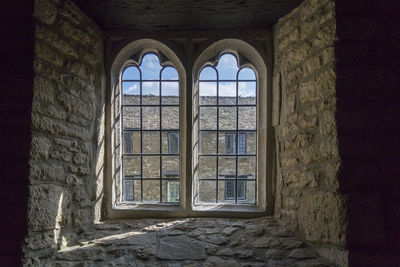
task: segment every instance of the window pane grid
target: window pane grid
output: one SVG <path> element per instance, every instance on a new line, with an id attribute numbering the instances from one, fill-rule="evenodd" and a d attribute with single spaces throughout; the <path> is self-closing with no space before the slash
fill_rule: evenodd
<path id="1" fill-rule="evenodd" d="M 169 202 L 170 198 L 175 203 L 179 202 L 179 190 L 177 195 L 176 184 L 172 190 L 167 190 L 167 184 L 163 185 L 163 181 L 173 182 L 177 183 L 179 189 L 179 148 L 168 148 L 168 151 L 163 151 L 163 133 L 168 134 L 172 132 L 176 134 L 175 139 L 171 142 L 179 144 L 179 134 L 180 130 L 179 113 L 179 82 L 176 70 L 172 66 L 162 67 L 158 74 L 159 79 L 143 79 L 141 66 L 129 66 L 125 69 L 135 67 L 138 71 L 140 79 L 121 79 L 122 88 L 128 88 L 120 94 L 121 111 L 121 126 L 120 131 L 122 146 L 121 154 L 122 182 L 121 180 L 122 201 L 147 203 L 158 202 Z M 172 128 L 164 129 L 163 122 L 163 108 L 168 108 L 171 107 L 177 108 L 175 114 L 178 118 L 174 121 L 177 125 Z M 167 157 L 174 157 L 176 165 L 177 171 L 169 172 L 168 176 L 163 177 L 163 159 Z M 172 69 L 176 74 L 176 79 L 170 80 L 160 78 L 163 72 L 167 68 Z M 170 93 L 164 97 L 171 99 L 174 103 L 162 100 L 164 94 L 163 85 L 173 84 L 172 89 L 165 89 L 165 91 Z M 136 82 L 139 86 L 139 90 L 132 87 L 123 86 L 128 82 Z M 128 108 L 137 107 L 137 110 L 132 109 L 128 117 Z M 138 169 L 138 174 L 126 173 Z M 142 63 L 148 55 L 156 56 L 152 54 L 147 54 L 143 56 Z M 152 70 L 147 70 L 147 75 L 153 75 Z M 138 120 L 138 124 L 134 124 L 136 116 Z M 146 83 L 146 92 L 144 92 L 144 83 Z M 172 197 L 165 195 L 171 192 Z M 130 98 L 134 100 L 123 101 Z M 135 94 L 128 94 L 133 91 Z M 144 145 L 146 137 L 146 146 Z"/>
<path id="2" fill-rule="evenodd" d="M 213 68 L 216 73 L 216 79 L 200 79 L 199 82 L 203 82 L 216 83 L 217 90 L 214 104 L 210 104 L 212 96 L 208 96 L 203 93 L 199 93 L 198 104 L 200 117 L 198 134 L 199 138 L 204 133 L 210 133 L 215 132 L 217 137 L 216 146 L 216 153 L 212 153 L 207 150 L 208 153 L 204 153 L 200 150 L 198 154 L 198 162 L 205 162 L 200 159 L 206 157 L 215 158 L 216 161 L 215 178 L 201 178 L 202 167 L 199 163 L 200 174 L 199 181 L 215 181 L 215 197 L 211 197 L 209 202 L 221 203 L 225 201 L 219 195 L 219 186 L 224 186 L 223 193 L 225 200 L 230 200 L 237 204 L 239 199 L 240 203 L 255 203 L 256 170 L 246 172 L 243 170 L 243 158 L 249 162 L 256 162 L 256 143 L 257 121 L 254 120 L 255 124 L 250 126 L 244 125 L 245 120 L 242 116 L 252 114 L 255 119 L 256 115 L 256 92 L 245 93 L 239 96 L 239 83 L 248 82 L 254 83 L 257 89 L 257 79 L 239 79 L 240 68 L 236 73 L 236 79 L 219 79 L 219 73 L 216 67 L 208 66 L 206 68 Z M 203 118 L 200 109 L 207 107 L 216 107 L 216 129 L 205 129 L 200 122 Z M 235 118 L 235 129 L 228 129 L 234 125 L 229 124 L 224 126 L 221 125 L 221 119 L 226 119 L 227 117 L 221 117 L 220 112 L 224 107 L 233 107 L 236 113 L 230 111 L 224 114 L 232 114 Z M 234 172 L 227 164 L 222 170 L 220 167 L 223 162 L 224 158 L 234 157 L 235 161 Z M 228 100 L 233 94 L 233 92 L 224 92 L 224 98 L 221 104 L 220 92 L 222 89 L 231 88 L 234 81 L 235 87 L 235 99 Z M 252 182 L 254 190 L 254 198 L 246 202 L 246 193 L 248 189 L 247 182 Z M 221 88 L 221 82 L 230 82 L 231 84 L 225 88 Z M 240 98 L 249 98 L 251 103 L 244 103 Z M 252 149 L 248 149 L 248 141 L 252 141 Z M 253 138 L 247 139 L 247 135 L 254 133 Z M 248 164 L 247 168 L 253 169 L 252 164 Z M 208 97 L 208 102 L 200 100 Z M 201 138 L 200 143 L 208 141 Z M 224 142 L 220 143 L 221 138 L 225 138 Z M 218 182 L 225 181 L 225 185 Z M 243 172 L 249 173 L 244 176 Z M 205 145 L 201 143 L 200 148 Z M 225 137 L 220 136 L 221 132 Z M 239 164 L 241 169 L 239 174 Z M 251 124 L 254 121 L 249 120 Z M 224 143 L 224 147 L 220 146 Z M 208 165 L 206 169 L 210 169 Z M 249 110 L 244 109 L 249 107 Z M 255 109 L 254 113 L 252 109 Z"/>

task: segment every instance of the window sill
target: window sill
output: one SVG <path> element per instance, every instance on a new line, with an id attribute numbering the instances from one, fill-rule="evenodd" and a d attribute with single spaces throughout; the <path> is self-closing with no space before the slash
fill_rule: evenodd
<path id="1" fill-rule="evenodd" d="M 140 211 L 183 211 L 183 210 L 182 206 L 178 203 L 162 203 L 164 204 L 154 203 L 155 204 L 149 203 L 145 204 L 139 203 L 117 203 L 119 204 L 113 206 L 113 210 L 119 210 Z"/>
<path id="2" fill-rule="evenodd" d="M 248 217 L 248 218 L 268 215 L 272 215 L 272 211 L 265 207 L 259 206 L 252 204 L 231 205 L 229 204 L 204 204 L 192 206 L 191 209 L 185 208 L 179 204 L 144 204 L 120 203 L 112 207 L 108 214 L 107 219 L 127 219 L 150 218 L 169 218 L 178 217 L 182 218 L 197 217 Z"/>
<path id="3" fill-rule="evenodd" d="M 225 204 L 200 204 L 198 205 L 194 205 L 192 208 L 193 211 L 198 212 L 220 213 L 221 212 L 235 212 L 254 213 L 263 213 L 267 210 L 264 210 L 266 209 L 253 204 L 241 204 L 237 205 Z"/>

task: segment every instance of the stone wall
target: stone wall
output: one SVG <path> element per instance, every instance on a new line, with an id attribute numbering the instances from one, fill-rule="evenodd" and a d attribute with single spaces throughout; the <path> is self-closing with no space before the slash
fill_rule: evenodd
<path id="1" fill-rule="evenodd" d="M 331 262 L 319 256 L 317 252 L 296 237 L 294 233 L 279 224 L 271 216 L 254 219 L 198 218 L 174 219 L 153 219 L 127 220 L 104 224 L 97 224 L 95 228 L 82 234 L 78 244 L 60 250 L 50 257 L 42 259 L 42 266 L 159 266 L 172 266 L 176 267 L 189 266 L 195 267 L 206 266 L 229 266 L 236 267 L 255 266 L 292 266 L 305 267 L 316 266 L 323 267 L 334 266 Z"/>
<path id="2" fill-rule="evenodd" d="M 32 108 L 32 140 L 30 152 L 30 198 L 28 204 L 28 233 L 24 249 L 26 265 L 40 264 L 40 258 L 52 255 L 58 249 L 73 243 L 79 234 L 89 229 L 95 220 L 94 208 L 99 197 L 97 184 L 102 175 L 101 166 L 96 161 L 98 154 L 102 154 L 103 125 L 101 114 L 102 110 L 104 81 L 102 35 L 99 29 L 70 1 L 36 0 L 34 8 L 35 28 L 34 94 Z"/>
<path id="3" fill-rule="evenodd" d="M 339 185 L 337 175 L 340 165 L 335 117 L 336 100 L 335 95 L 336 82 L 334 45 L 336 37 L 336 27 L 334 2 L 329 0 L 307 0 L 285 17 L 281 18 L 274 27 L 274 48 L 275 54 L 273 80 L 274 109 L 273 120 L 276 141 L 277 161 L 275 215 L 278 220 L 292 229 L 300 231 L 306 239 L 318 247 L 321 254 L 335 259 L 338 264 L 346 265 L 346 254 L 342 249 L 345 244 L 346 220 L 344 202 L 344 198 L 339 192 Z"/>

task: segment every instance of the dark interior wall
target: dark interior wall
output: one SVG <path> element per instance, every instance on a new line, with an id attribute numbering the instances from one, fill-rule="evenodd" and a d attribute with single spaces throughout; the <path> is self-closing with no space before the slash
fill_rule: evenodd
<path id="1" fill-rule="evenodd" d="M 399 151 L 398 127 L 400 115 L 399 81 L 400 71 L 400 37 L 398 29 L 400 14 L 399 1 L 337 1 L 336 8 L 338 40 L 335 49 L 337 61 L 337 113 L 336 113 L 340 154 L 343 162 L 339 177 L 342 192 L 348 195 L 348 224 L 347 245 L 349 249 L 349 266 L 395 266 L 399 263 L 400 237 L 400 230 L 398 226 L 400 219 L 399 212 L 400 208 Z"/>
<path id="2" fill-rule="evenodd" d="M 33 40 L 34 32 L 33 20 L 31 16 L 33 12 L 33 1 L 8 1 L 2 1 L 0 12 L 0 83 L 1 88 L 0 105 L 0 177 L 1 181 L 0 190 L 0 262 L 2 266 L 19 266 L 22 258 L 22 244 L 27 228 L 27 219 L 26 214 L 28 194 L 28 183 L 29 169 L 28 162 L 31 137 L 31 111 L 33 91 L 33 58 L 34 44 Z"/>

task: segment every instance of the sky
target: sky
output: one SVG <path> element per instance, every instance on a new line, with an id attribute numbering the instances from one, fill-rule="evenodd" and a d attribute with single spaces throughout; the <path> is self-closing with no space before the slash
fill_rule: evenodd
<path id="1" fill-rule="evenodd" d="M 236 75 L 239 70 L 237 64 L 236 57 L 231 54 L 223 54 L 220 58 L 216 67 L 219 75 L 219 80 L 236 80 Z M 142 73 L 142 80 L 158 80 L 160 72 L 162 68 L 158 58 L 155 54 L 146 54 L 143 58 L 139 68 Z M 255 72 L 249 68 L 242 68 L 239 73 L 239 96 L 244 97 L 256 96 L 256 82 L 240 82 L 240 80 L 256 80 Z M 236 82 L 219 82 L 219 95 L 232 97 L 236 96 Z M 162 96 L 179 96 L 179 87 L 178 82 L 162 82 Z M 216 96 L 216 82 L 200 82 L 200 96 Z M 144 95 L 159 95 L 159 82 L 150 82 L 142 81 L 142 89 Z M 140 82 L 123 82 L 123 94 L 139 95 Z M 132 66 L 127 68 L 123 74 L 123 80 L 140 80 L 140 74 L 137 67 Z M 178 80 L 178 74 L 175 68 L 169 66 L 163 69 L 162 74 L 162 80 Z M 214 68 L 207 66 L 200 73 L 200 80 L 216 80 L 216 72 Z"/>
<path id="2" fill-rule="evenodd" d="M 237 66 L 237 62 L 236 57 L 231 54 L 223 54 L 220 58 L 216 67 L 219 75 L 219 80 L 236 80 L 236 75 L 239 69 Z M 240 97 L 255 97 L 256 91 L 256 82 L 239 82 L 239 88 L 238 92 Z M 219 96 L 225 96 L 236 97 L 236 82 L 219 82 Z M 200 82 L 199 88 L 200 90 L 200 96 L 216 96 L 216 82 Z M 216 80 L 216 72 L 213 68 L 208 66 L 204 68 L 200 73 L 200 80 Z M 255 80 L 256 78 L 255 74 L 253 70 L 249 68 L 242 68 L 239 73 L 239 80 Z"/>

